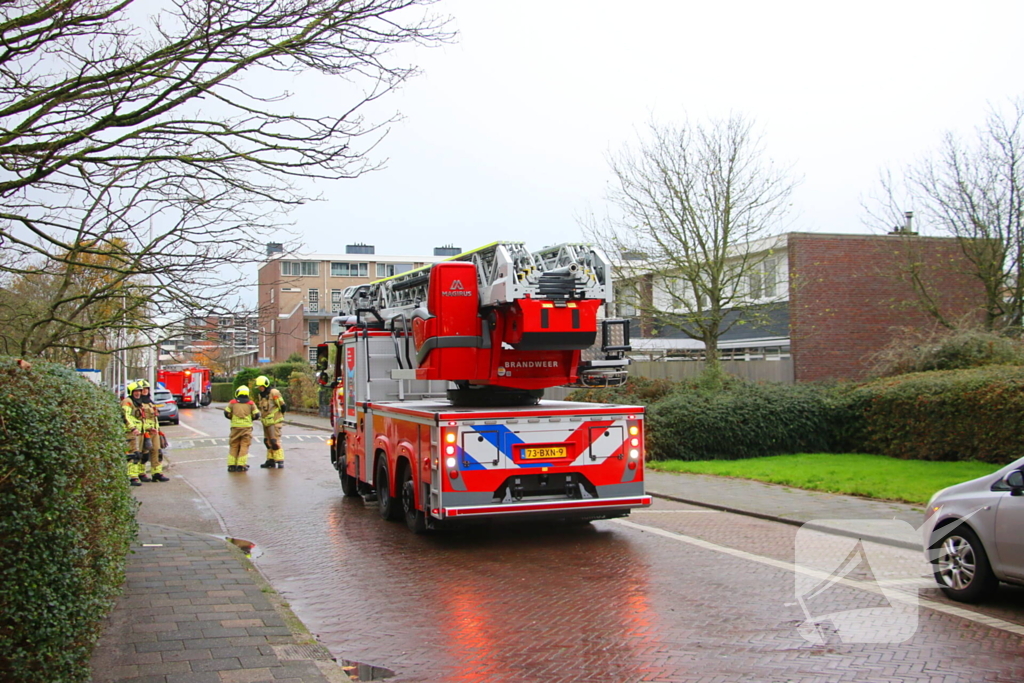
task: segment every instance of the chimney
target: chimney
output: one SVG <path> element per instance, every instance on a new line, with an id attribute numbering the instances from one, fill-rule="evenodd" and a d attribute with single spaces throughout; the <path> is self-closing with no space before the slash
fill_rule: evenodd
<path id="1" fill-rule="evenodd" d="M 461 248 L 449 244 L 433 248 L 433 256 L 455 256 L 463 252 Z"/>
<path id="2" fill-rule="evenodd" d="M 266 246 L 266 253 L 269 258 L 275 254 L 283 254 L 283 244 L 275 242 L 269 242 Z"/>
<path id="3" fill-rule="evenodd" d="M 893 230 L 888 235 L 905 235 L 912 236 L 918 234 L 912 230 L 913 211 L 908 211 L 904 213 L 905 218 L 905 222 L 903 226 L 894 226 Z"/>

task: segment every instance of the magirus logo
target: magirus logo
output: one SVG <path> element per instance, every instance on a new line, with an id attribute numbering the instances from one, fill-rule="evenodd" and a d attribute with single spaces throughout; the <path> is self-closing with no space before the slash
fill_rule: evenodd
<path id="1" fill-rule="evenodd" d="M 464 286 L 460 279 L 455 279 L 450 284 L 448 290 L 442 292 L 442 296 L 448 297 L 465 296 L 472 296 L 473 293 L 465 290 Z"/>

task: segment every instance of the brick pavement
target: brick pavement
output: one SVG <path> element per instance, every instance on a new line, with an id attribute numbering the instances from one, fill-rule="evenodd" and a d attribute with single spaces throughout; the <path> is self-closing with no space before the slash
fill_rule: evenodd
<path id="1" fill-rule="evenodd" d="M 182 683 L 338 683 L 349 680 L 332 660 L 329 652 L 315 641 L 277 597 L 241 552 L 220 538 L 143 523 L 129 559 L 124 593 L 106 622 L 103 635 L 91 661 L 93 682 Z"/>

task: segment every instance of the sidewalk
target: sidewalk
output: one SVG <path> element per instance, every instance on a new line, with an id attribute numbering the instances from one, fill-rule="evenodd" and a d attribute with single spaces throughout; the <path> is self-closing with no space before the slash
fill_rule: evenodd
<path id="1" fill-rule="evenodd" d="M 93 683 L 135 682 L 144 683 L 341 683 L 351 680 L 326 649 L 316 642 L 240 550 L 220 538 L 151 524 L 143 524 L 128 563 L 126 589 L 104 626 L 104 634 L 92 657 Z M 646 471 L 647 492 L 657 497 L 797 525 L 807 524 L 824 531 L 916 550 L 920 547 L 916 534 L 893 531 L 892 519 L 908 522 L 905 532 L 922 524 L 924 511 L 914 506 L 795 489 L 752 481 L 698 475 L 670 474 Z M 314 415 L 288 414 L 285 422 L 294 429 L 330 430 L 329 420 Z"/>
<path id="2" fill-rule="evenodd" d="M 124 593 L 104 625 L 104 633 L 91 659 L 93 683 L 132 681 L 140 683 L 340 683 L 350 680 L 323 646 L 319 645 L 277 597 L 241 551 L 220 538 L 153 525 L 140 525 L 139 535 L 129 559 Z"/>

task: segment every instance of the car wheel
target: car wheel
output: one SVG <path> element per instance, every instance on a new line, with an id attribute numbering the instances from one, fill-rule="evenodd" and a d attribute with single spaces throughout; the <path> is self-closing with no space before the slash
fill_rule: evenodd
<path id="1" fill-rule="evenodd" d="M 171 422 L 171 424 L 178 425 L 180 422 L 180 418 L 175 418 L 169 422 Z"/>
<path id="2" fill-rule="evenodd" d="M 940 541 L 932 546 L 934 572 L 934 576 L 942 591 L 953 600 L 970 603 L 980 601 L 996 588 L 998 580 L 993 573 L 985 550 L 977 536 L 970 528 L 963 524 L 954 524 L 949 531 L 944 532 Z"/>
<path id="3" fill-rule="evenodd" d="M 382 455 L 377 468 L 377 475 L 375 481 L 375 485 L 378 503 L 378 512 L 382 518 L 389 521 L 396 520 L 400 514 L 399 501 L 390 495 L 389 483 L 390 479 L 387 465 L 386 456 Z"/>
<path id="4" fill-rule="evenodd" d="M 357 479 L 346 472 L 346 466 L 345 462 L 339 462 L 339 474 L 343 495 L 347 497 L 355 497 L 359 496 Z"/>
<path id="5" fill-rule="evenodd" d="M 415 488 L 410 469 L 408 466 L 403 469 L 403 478 L 401 490 L 402 503 L 402 507 L 406 524 L 411 531 L 416 534 L 423 534 L 426 530 L 426 522 L 424 513 L 415 507 Z"/>

